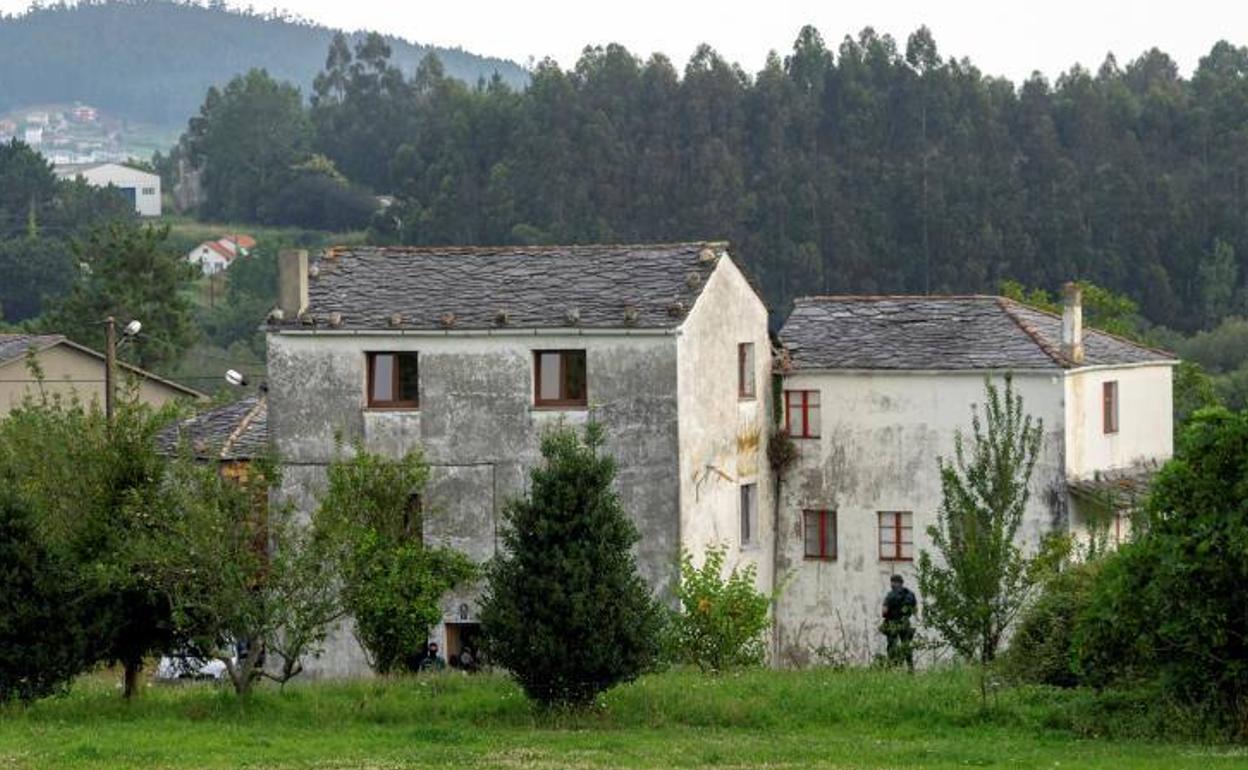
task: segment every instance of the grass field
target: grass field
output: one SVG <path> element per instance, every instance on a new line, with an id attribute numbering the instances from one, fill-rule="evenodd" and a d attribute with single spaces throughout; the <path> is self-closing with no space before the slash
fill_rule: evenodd
<path id="1" fill-rule="evenodd" d="M 987 712 L 981 709 L 972 675 L 955 671 L 918 675 L 869 671 L 757 672 L 713 678 L 687 672 L 656 675 L 610 692 L 602 710 L 590 714 L 558 715 L 536 713 L 511 683 L 499 677 L 440 676 L 369 682 L 292 684 L 283 692 L 265 689 L 244 702 L 209 685 L 152 686 L 133 704 L 122 703 L 112 683 L 93 679 L 64 697 L 0 711 L 0 768 L 386 768 L 415 767 L 594 768 L 598 767 L 939 768 L 1248 768 L 1246 747 L 1088 737 L 1097 732 L 1096 714 L 1114 711 L 1088 694 L 1029 688 L 1002 691 Z"/>

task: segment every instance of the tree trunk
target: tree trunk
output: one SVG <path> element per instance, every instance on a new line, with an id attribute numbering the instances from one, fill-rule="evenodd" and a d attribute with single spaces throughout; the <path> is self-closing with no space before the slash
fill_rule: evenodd
<path id="1" fill-rule="evenodd" d="M 124 662 L 123 691 L 123 698 L 129 700 L 138 692 L 139 676 L 142 669 L 142 659 L 136 660 L 129 660 Z"/>

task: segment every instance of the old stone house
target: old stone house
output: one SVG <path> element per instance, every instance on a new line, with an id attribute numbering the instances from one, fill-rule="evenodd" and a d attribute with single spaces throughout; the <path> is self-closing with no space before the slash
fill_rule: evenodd
<path id="1" fill-rule="evenodd" d="M 509 497 L 524 493 L 528 470 L 538 462 L 541 431 L 557 424 L 581 425 L 592 416 L 607 428 L 607 448 L 618 460 L 618 491 L 643 536 L 638 548 L 639 567 L 658 593 L 671 593 L 681 547 L 698 553 L 713 541 L 740 545 L 740 559 L 755 562 L 763 585 L 771 585 L 773 488 L 765 457 L 772 402 L 768 311 L 721 242 L 668 245 L 469 248 L 350 248 L 327 251 L 309 264 L 306 252 L 286 252 L 280 258 L 281 306 L 268 325 L 268 428 L 273 449 L 284 466 L 282 494 L 309 512 L 331 461 L 353 443 L 394 456 L 419 447 L 431 466 L 432 479 L 422 499 L 425 541 L 451 545 L 480 562 L 494 555 L 503 505 Z M 445 601 L 445 622 L 434 633 L 449 655 L 476 625 L 476 592 L 470 589 Z M 366 671 L 366 661 L 350 633 L 341 628 L 314 667 L 320 674 L 343 675 Z"/>
<path id="2" fill-rule="evenodd" d="M 1069 286 L 1063 318 L 997 297 L 814 297 L 799 300 L 779 334 L 785 350 L 783 377 L 788 427 L 799 449 L 799 458 L 782 483 L 775 571 L 790 576 L 777 608 L 777 645 L 781 663 L 800 664 L 824 658 L 866 662 L 885 643 L 878 631 L 881 602 L 891 574 L 898 573 L 914 586 L 916 554 L 929 545 L 925 529 L 934 523 L 941 498 L 937 456 L 953 459 L 956 432 L 970 433 L 972 405 L 984 403 L 985 378 L 1010 372 L 1028 413 L 1043 421 L 1044 435 L 1021 535 L 1025 546 L 1034 548 L 1045 533 L 1072 531 L 1086 539 L 1093 528 L 1114 541 L 1126 535 L 1122 503 L 1107 502 L 1108 493 L 1131 489 L 1172 453 L 1172 356 L 1096 331 L 1083 332 L 1078 290 Z"/>

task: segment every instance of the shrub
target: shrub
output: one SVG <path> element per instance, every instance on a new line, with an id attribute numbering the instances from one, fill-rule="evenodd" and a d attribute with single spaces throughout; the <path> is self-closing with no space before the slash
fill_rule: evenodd
<path id="1" fill-rule="evenodd" d="M 770 624 L 768 614 L 771 597 L 755 589 L 756 569 L 752 563 L 741 569 L 733 568 L 726 579 L 722 576 L 727 548 L 721 545 L 707 548 L 705 560 L 700 568 L 694 567 L 691 554 L 683 552 L 681 560 L 681 579 L 678 591 L 680 610 L 674 613 L 669 628 L 667 643 L 667 657 L 676 662 L 695 664 L 704 671 L 721 671 L 728 668 L 762 664 L 766 654 L 764 633 Z"/>
<path id="2" fill-rule="evenodd" d="M 615 460 L 600 451 L 605 438 L 601 425 L 590 423 L 582 439 L 573 429 L 560 427 L 544 436 L 540 447 L 545 462 L 532 470 L 529 496 L 509 502 L 504 512 L 503 549 L 488 568 L 488 584 L 481 611 L 487 651 L 493 660 L 510 671 L 528 697 L 546 706 L 585 706 L 616 683 L 630 681 L 651 667 L 657 658 L 662 612 L 639 573 L 631 549 L 640 537 L 612 487 L 616 470 Z"/>
<path id="3" fill-rule="evenodd" d="M 84 642 L 72 578 L 68 566 L 38 540 L 30 511 L 10 494 L 0 494 L 0 701 L 13 700 L 29 701 L 52 694 L 64 687 L 90 664 Z M 10 482 L 0 476 L 0 482 L 6 485 Z"/>
<path id="4" fill-rule="evenodd" d="M 1047 580 L 1040 594 L 1022 615 L 1007 650 L 1001 660 L 1003 674 L 1013 681 L 1062 687 L 1074 687 L 1082 683 L 1073 648 L 1076 620 L 1088 604 L 1092 587 L 1100 568 L 1099 561 L 1071 567 Z"/>

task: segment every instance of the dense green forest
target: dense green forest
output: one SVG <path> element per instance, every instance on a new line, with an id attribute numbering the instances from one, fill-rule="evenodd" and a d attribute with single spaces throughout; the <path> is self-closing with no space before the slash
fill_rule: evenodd
<path id="1" fill-rule="evenodd" d="M 780 315 L 794 295 L 816 292 L 994 292 L 1006 278 L 1050 289 L 1071 278 L 1086 279 L 1132 297 L 1150 322 L 1191 333 L 1245 309 L 1244 261 L 1248 256 L 1248 49 L 1219 42 L 1186 79 L 1166 54 L 1154 49 L 1123 65 L 1109 57 L 1096 73 L 1075 67 L 1051 83 L 1037 75 L 1019 85 L 982 73 L 969 61 L 943 58 L 926 28 L 902 44 L 869 29 L 831 49 L 809 26 L 801 31 L 789 55 L 773 57 L 752 77 L 704 45 L 680 72 L 660 54 L 643 62 L 622 47 L 589 48 L 570 72 L 547 60 L 535 69 L 528 89 L 516 91 L 498 80 L 472 87 L 452 79 L 432 60 L 405 78 L 378 42 L 335 40 L 306 107 L 298 108 L 298 95 L 254 73 L 209 96 L 183 142 L 208 175 L 208 209 L 216 215 L 265 218 L 291 168 L 316 156 L 315 168 L 399 201 L 373 222 L 374 238 L 412 243 L 647 241 L 698 238 L 730 238 Z M 265 112 L 266 128 L 252 127 L 251 145 L 228 115 Z"/>
<path id="2" fill-rule="evenodd" d="M 194 113 L 206 89 L 250 68 L 260 68 L 308 90 L 335 31 L 290 16 L 229 10 L 221 0 L 205 4 L 159 0 L 81 0 L 75 3 L 40 4 L 17 16 L 0 17 L 0 112 L 30 104 L 83 101 L 132 120 L 167 126 L 181 125 Z M 437 52 L 449 75 L 472 82 L 498 74 L 512 86 L 523 86 L 528 75 L 514 62 L 478 56 L 459 49 L 431 48 L 388 36 L 396 65 L 410 74 L 429 51 Z"/>

